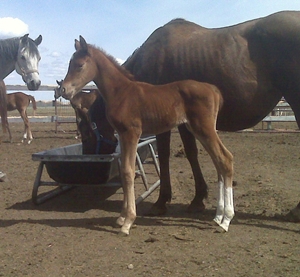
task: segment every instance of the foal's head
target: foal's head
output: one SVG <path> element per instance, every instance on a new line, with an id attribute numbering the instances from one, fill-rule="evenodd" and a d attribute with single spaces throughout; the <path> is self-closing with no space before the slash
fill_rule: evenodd
<path id="1" fill-rule="evenodd" d="M 82 89 L 85 85 L 91 81 L 95 81 L 95 79 L 100 78 L 105 73 L 111 74 L 108 79 L 115 75 L 120 74 L 131 80 L 134 80 L 134 77 L 123 67 L 117 62 L 115 58 L 105 53 L 104 51 L 86 43 L 86 42 L 81 35 L 79 41 L 75 39 L 75 47 L 76 51 L 73 55 L 70 61 L 68 71 L 66 76 L 63 82 L 61 90 L 61 94 L 65 99 L 70 99 Z M 110 71 L 108 70 L 113 68 L 115 73 L 107 73 Z M 97 83 L 102 83 L 101 81 Z"/>
<path id="2" fill-rule="evenodd" d="M 61 87 L 61 95 L 67 99 L 71 99 L 76 94 L 89 82 L 93 80 L 97 71 L 96 65 L 94 61 L 91 56 L 88 45 L 84 39 L 84 38 L 80 36 L 80 41 L 75 40 L 75 47 L 76 51 L 73 55 L 69 63 L 68 71 L 66 76 Z"/>

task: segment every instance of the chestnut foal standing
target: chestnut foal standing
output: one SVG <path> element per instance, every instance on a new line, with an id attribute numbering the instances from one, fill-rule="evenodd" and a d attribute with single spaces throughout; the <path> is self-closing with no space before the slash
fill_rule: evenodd
<path id="1" fill-rule="evenodd" d="M 61 88 L 62 96 L 71 100 L 88 82 L 94 81 L 105 100 L 107 117 L 111 124 L 118 133 L 121 149 L 121 172 L 124 194 L 123 208 L 117 222 L 121 229 L 121 233 L 128 235 L 136 216 L 134 185 L 136 150 L 139 139 L 142 134 L 159 134 L 170 130 L 176 126 L 186 124 L 188 128 L 202 144 L 212 158 L 218 174 L 219 191 L 216 216 L 213 220 L 227 232 L 234 213 L 232 183 L 233 173 L 233 156 L 222 143 L 216 131 L 216 119 L 222 103 L 222 98 L 220 92 L 214 85 L 188 80 L 175 82 L 164 85 L 154 85 L 134 81 L 132 76 L 111 57 L 99 49 L 89 44 L 80 35 L 80 40 L 75 40 L 75 52 L 70 61 L 68 71 Z"/>

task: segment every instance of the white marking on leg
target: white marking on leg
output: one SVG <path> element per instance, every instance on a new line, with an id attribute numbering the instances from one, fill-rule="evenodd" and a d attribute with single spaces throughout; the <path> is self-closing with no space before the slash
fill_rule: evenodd
<path id="1" fill-rule="evenodd" d="M 222 178 L 220 175 L 219 179 L 218 184 L 219 191 L 218 189 L 217 209 L 216 216 L 215 215 L 214 221 L 219 225 L 221 224 L 224 216 L 224 183 Z"/>
<path id="2" fill-rule="evenodd" d="M 227 232 L 231 221 L 234 216 L 234 212 L 233 195 L 233 191 L 232 187 L 228 187 L 224 189 L 225 195 L 225 199 L 224 197 L 225 202 L 224 213 L 224 217 L 222 222 L 223 223 L 219 225 Z"/>

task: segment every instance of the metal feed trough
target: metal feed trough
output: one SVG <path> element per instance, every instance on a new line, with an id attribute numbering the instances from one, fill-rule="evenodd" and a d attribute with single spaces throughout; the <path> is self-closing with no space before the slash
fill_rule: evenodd
<path id="1" fill-rule="evenodd" d="M 105 155 L 82 155 L 82 144 L 75 144 L 67 146 L 53 149 L 32 154 L 32 161 L 40 161 L 38 168 L 32 192 L 32 201 L 36 204 L 40 204 L 76 186 L 91 185 L 98 185 L 110 187 L 121 187 L 120 174 L 120 153 L 116 153 Z M 149 138 L 141 139 L 138 145 L 136 162 L 137 166 L 136 175 L 142 177 L 142 181 L 144 185 L 145 191 L 136 200 L 136 205 L 150 195 L 160 184 L 159 173 L 159 168 L 155 151 L 156 149 L 156 140 L 153 136 Z M 157 174 L 159 179 L 149 186 L 143 163 L 150 158 L 151 158 Z M 38 190 L 42 186 L 53 186 L 57 188 L 39 194 Z M 41 181 L 43 172 L 44 166 L 52 181 Z"/>

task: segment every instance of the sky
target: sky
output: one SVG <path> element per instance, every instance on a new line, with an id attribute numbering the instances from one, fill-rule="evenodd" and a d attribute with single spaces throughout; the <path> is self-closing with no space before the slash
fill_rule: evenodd
<path id="1" fill-rule="evenodd" d="M 81 34 L 88 43 L 98 46 L 121 61 L 125 61 L 150 35 L 154 30 L 175 18 L 183 18 L 208 28 L 215 28 L 229 26 L 284 10 L 300 10 L 300 0 L 294 0 L 217 0 L 154 0 L 150 1 L 138 0 L 129 1 L 125 0 L 49 0 L 45 1 L 31 0 L 0 0 L 0 39 L 21 36 L 27 33 L 35 40 L 40 34 L 44 37 L 39 49 L 42 58 L 39 64 L 40 79 L 43 85 L 55 85 L 57 80 L 63 79 L 67 72 L 69 60 L 74 52 L 74 42 Z M 5 83 L 14 85 L 23 84 L 21 77 L 14 72 L 5 79 Z"/>

